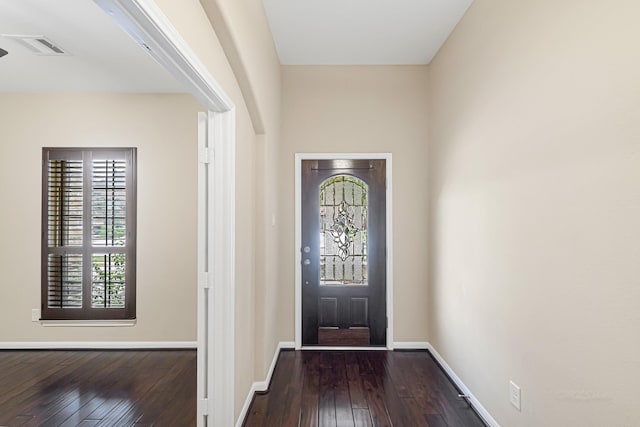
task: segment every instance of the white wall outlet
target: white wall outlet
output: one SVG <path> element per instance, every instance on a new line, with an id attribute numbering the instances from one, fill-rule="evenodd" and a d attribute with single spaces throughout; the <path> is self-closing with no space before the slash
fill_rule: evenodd
<path id="1" fill-rule="evenodd" d="M 509 386 L 509 398 L 510 402 L 516 409 L 520 411 L 521 409 L 521 390 L 519 386 L 517 385 L 512 381 L 510 381 Z"/>
<path id="2" fill-rule="evenodd" d="M 38 322 L 40 319 L 40 309 L 32 309 L 32 322 Z"/>

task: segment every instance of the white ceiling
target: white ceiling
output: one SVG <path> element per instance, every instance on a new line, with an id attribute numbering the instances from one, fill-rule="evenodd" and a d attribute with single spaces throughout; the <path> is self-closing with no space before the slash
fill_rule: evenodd
<path id="1" fill-rule="evenodd" d="M 292 65 L 428 64 L 448 37 L 473 0 L 263 0 L 281 63 Z"/>
<path id="2" fill-rule="evenodd" d="M 144 93 L 185 92 L 184 88 L 141 47 L 119 28 L 113 19 L 91 0 L 0 0 L 0 34 L 12 34 L 45 36 L 71 54 L 64 56 L 37 56 L 15 41 L 0 35 L 0 47 L 10 53 L 0 59 L 0 92 L 140 92 Z M 281 62 L 285 64 L 428 64 L 473 0 L 263 0 Z"/>
<path id="3" fill-rule="evenodd" d="M 122 30 L 118 27 L 114 20 L 91 0 L 0 0 L 0 34 L 12 34 L 45 36 L 71 54 L 66 56 L 38 56 L 13 40 L 0 36 L 0 47 L 10 53 L 0 59 L 0 92 L 137 92 L 148 93 L 185 92 L 184 88 L 141 47 Z"/>

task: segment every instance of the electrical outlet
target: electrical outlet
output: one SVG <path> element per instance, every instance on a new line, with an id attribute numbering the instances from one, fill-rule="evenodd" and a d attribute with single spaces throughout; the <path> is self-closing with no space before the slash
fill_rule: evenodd
<path id="1" fill-rule="evenodd" d="M 40 319 L 40 309 L 32 309 L 32 322 L 38 322 Z"/>
<path id="2" fill-rule="evenodd" d="M 520 411 L 521 409 L 521 390 L 519 386 L 517 385 L 512 381 L 510 381 L 509 386 L 509 396 L 510 402 L 516 409 Z"/>

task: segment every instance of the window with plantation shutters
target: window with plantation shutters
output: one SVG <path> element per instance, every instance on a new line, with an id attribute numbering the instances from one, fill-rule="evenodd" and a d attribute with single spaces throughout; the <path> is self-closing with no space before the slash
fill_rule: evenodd
<path id="1" fill-rule="evenodd" d="M 136 148 L 99 149 L 44 148 L 43 153 L 43 227 L 42 250 L 42 296 L 41 311 L 43 320 L 62 320 L 66 319 L 87 320 L 101 319 L 108 320 L 135 318 L 135 272 Z"/>

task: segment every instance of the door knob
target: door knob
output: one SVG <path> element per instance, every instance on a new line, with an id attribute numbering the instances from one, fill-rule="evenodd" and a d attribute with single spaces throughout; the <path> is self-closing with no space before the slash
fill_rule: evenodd
<path id="1" fill-rule="evenodd" d="M 310 265 L 311 262 L 310 259 L 305 259 L 303 262 L 304 265 Z"/>

